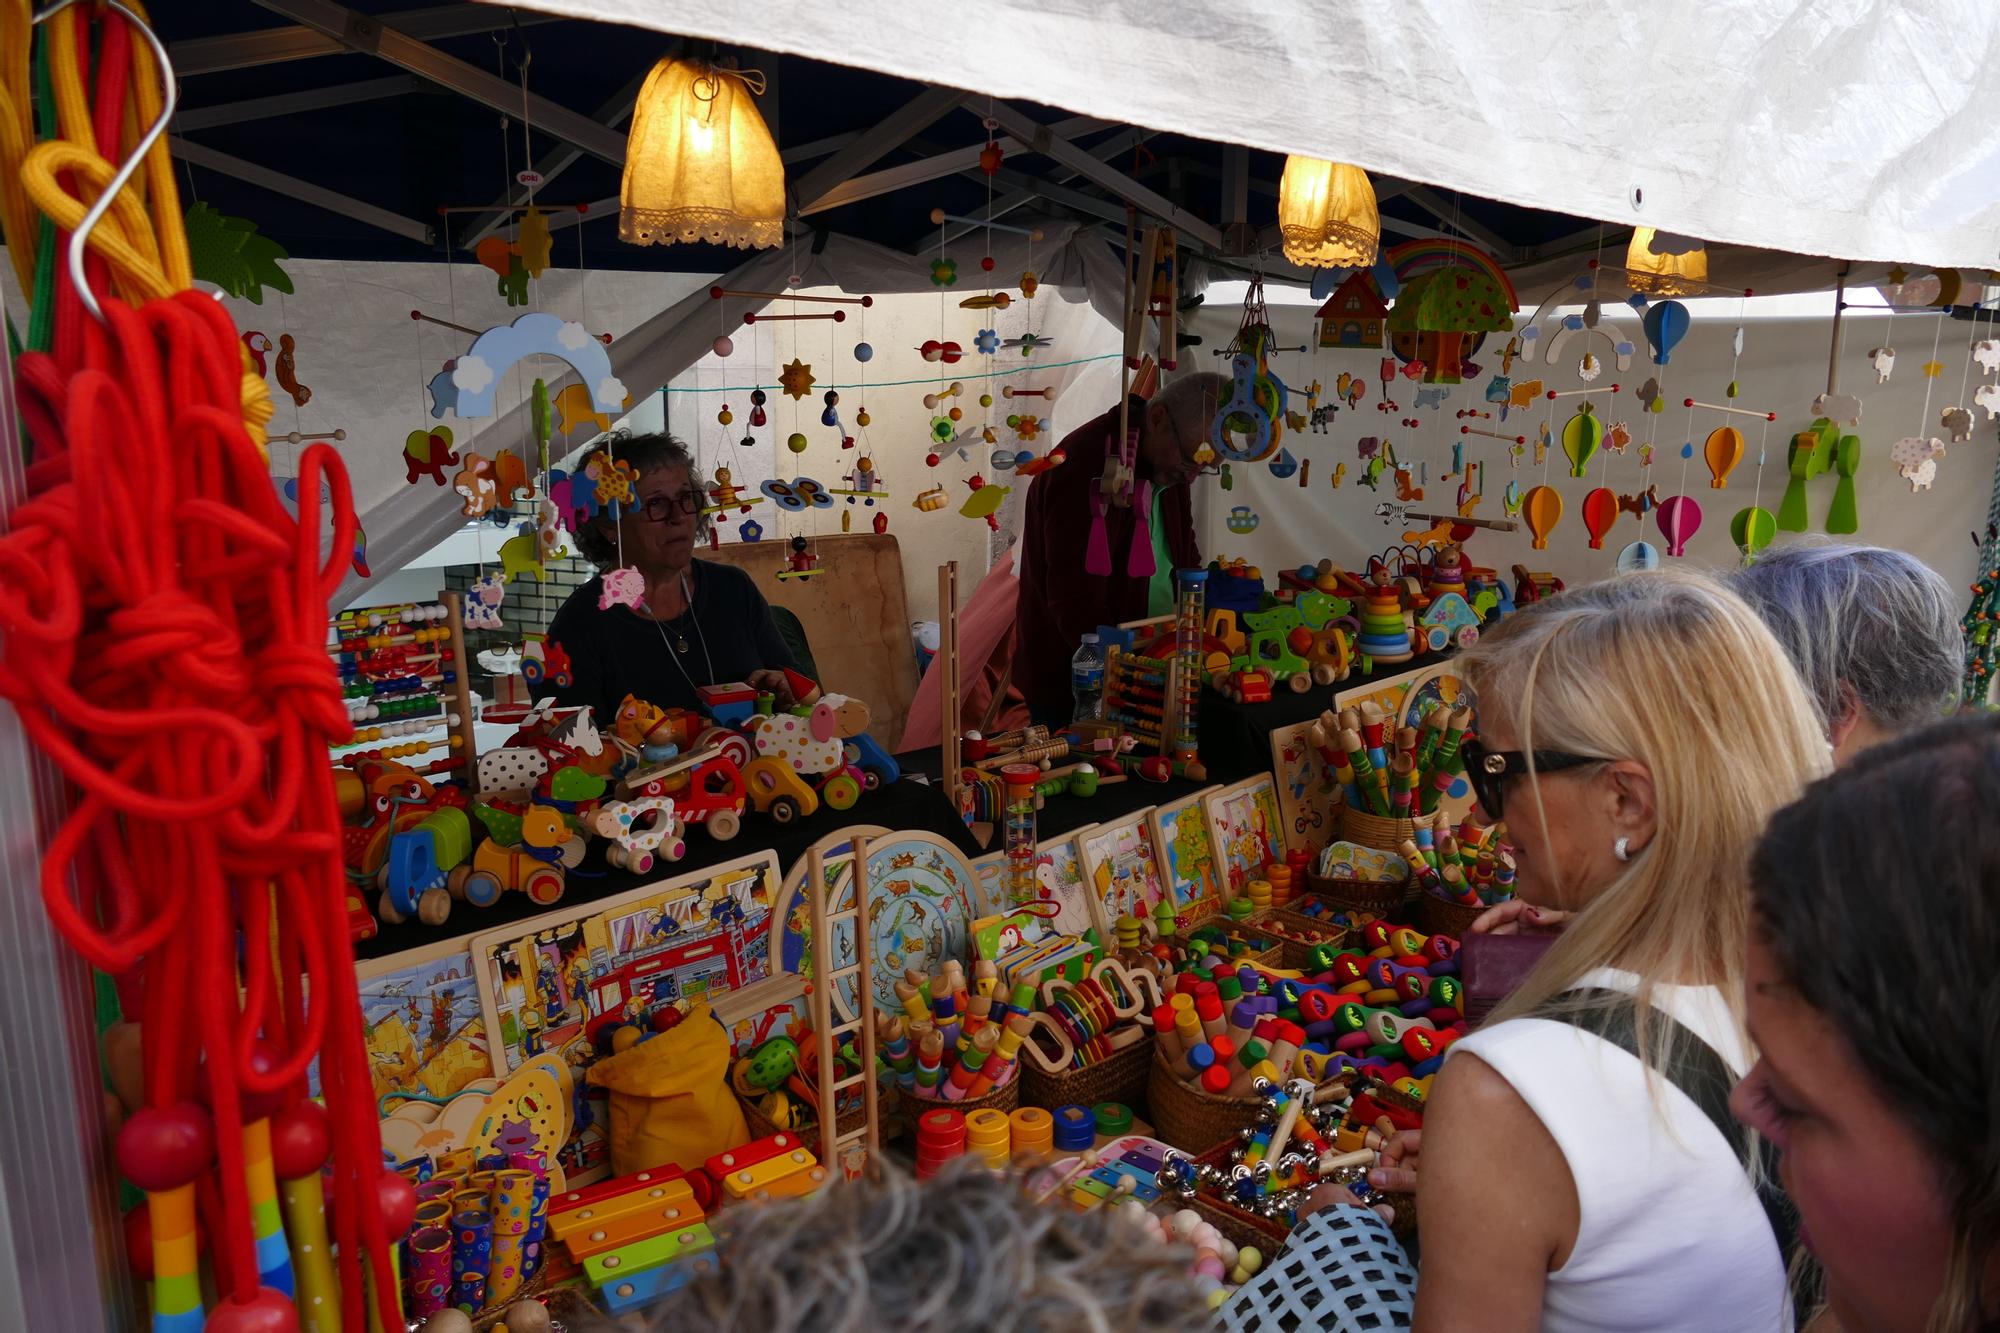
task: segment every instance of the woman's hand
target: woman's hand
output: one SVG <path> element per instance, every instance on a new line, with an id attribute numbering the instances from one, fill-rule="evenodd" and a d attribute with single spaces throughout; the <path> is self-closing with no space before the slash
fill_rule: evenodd
<path id="1" fill-rule="evenodd" d="M 1296 1215 L 1299 1220 L 1323 1208 L 1340 1206 L 1363 1207 L 1362 1201 L 1344 1186 L 1328 1182 L 1317 1186 L 1298 1209 Z M 1394 1210 L 1389 1204 L 1377 1204 L 1372 1209 L 1385 1223 L 1394 1224 Z"/>
<path id="2" fill-rule="evenodd" d="M 1368 1184 L 1379 1191 L 1397 1193 L 1416 1193 L 1418 1181 L 1418 1159 L 1420 1154 L 1422 1133 L 1421 1129 L 1398 1131 L 1381 1150 L 1379 1165 L 1368 1172 Z"/>
<path id="3" fill-rule="evenodd" d="M 1562 910 L 1538 908 L 1517 898 L 1487 909 L 1471 925 L 1468 933 L 1501 935 L 1558 933 L 1571 913 Z"/>
<path id="4" fill-rule="evenodd" d="M 747 674 L 746 683 L 762 692 L 770 693 L 775 696 L 777 708 L 781 710 L 789 709 L 796 702 L 788 680 L 782 671 L 774 669 L 760 669 Z"/>

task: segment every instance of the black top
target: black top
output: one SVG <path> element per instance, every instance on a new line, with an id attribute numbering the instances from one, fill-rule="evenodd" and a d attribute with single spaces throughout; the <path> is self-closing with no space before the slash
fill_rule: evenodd
<path id="1" fill-rule="evenodd" d="M 570 595 L 551 623 L 546 638 L 568 652 L 574 683 L 559 690 L 545 681 L 532 689 L 535 698 L 553 697 L 560 706 L 590 705 L 601 725 L 609 726 L 627 693 L 663 708 L 699 709 L 694 686 L 741 682 L 752 671 L 796 666 L 778 631 L 765 598 L 750 576 L 736 567 L 696 560 L 691 565 L 692 611 L 672 621 L 655 622 L 622 605 L 599 610 L 602 577 L 593 579 Z"/>

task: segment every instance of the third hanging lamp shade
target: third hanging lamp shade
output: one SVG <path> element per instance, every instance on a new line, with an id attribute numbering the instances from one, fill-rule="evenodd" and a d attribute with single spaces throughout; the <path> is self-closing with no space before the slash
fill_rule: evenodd
<path id="1" fill-rule="evenodd" d="M 763 88 L 762 74 L 671 57 L 654 66 L 636 100 L 621 189 L 620 239 L 638 245 L 703 242 L 750 249 L 782 245 L 785 202 L 783 164 L 771 134 L 752 97 Z"/>
<path id="2" fill-rule="evenodd" d="M 1366 172 L 1358 166 L 1288 155 L 1279 192 L 1278 219 L 1285 259 L 1307 267 L 1365 267 L 1375 263 L 1379 245 L 1380 224 L 1375 194 Z"/>

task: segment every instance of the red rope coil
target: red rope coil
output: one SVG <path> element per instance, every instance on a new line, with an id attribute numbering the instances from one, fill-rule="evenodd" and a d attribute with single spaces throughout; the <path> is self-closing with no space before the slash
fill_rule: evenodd
<path id="1" fill-rule="evenodd" d="M 106 296 L 107 329 L 74 330 L 53 355 L 23 354 L 18 369 L 22 415 L 35 446 L 30 497 L 14 511 L 0 548 L 0 694 L 73 785 L 71 807 L 43 857 L 41 893 L 55 927 L 94 967 L 138 981 L 148 1106 L 171 1108 L 204 1087 L 214 1121 L 222 1229 L 210 1237 L 219 1288 L 238 1303 L 257 1296 L 258 1272 L 240 1141 L 246 1103 L 277 1093 L 284 1104 L 304 1095 L 306 1067 L 317 1055 L 333 1138 L 332 1210 L 346 1328 L 364 1327 L 363 1253 L 384 1326 L 394 1326 L 394 1286 L 378 1189 L 382 1165 L 344 907 L 339 825 L 326 748 L 352 736 L 336 675 L 323 647 L 329 600 L 357 530 L 343 463 L 334 449 L 314 444 L 300 459 L 299 516 L 288 514 L 241 419 L 239 335 L 227 313 L 205 294 L 184 292 L 136 310 Z M 333 535 L 321 548 L 323 482 Z M 276 1062 L 252 1061 L 257 1046 L 277 1048 Z"/>

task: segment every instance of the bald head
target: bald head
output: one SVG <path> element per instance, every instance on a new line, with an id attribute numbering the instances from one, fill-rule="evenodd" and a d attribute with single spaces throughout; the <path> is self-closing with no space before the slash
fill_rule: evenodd
<path id="1" fill-rule="evenodd" d="M 1197 475 L 1196 452 L 1206 440 L 1215 413 L 1231 394 L 1230 378 L 1210 371 L 1179 376 L 1161 388 L 1148 403 L 1141 432 L 1140 448 L 1153 473 L 1157 485 L 1163 487 L 1183 484 Z"/>

